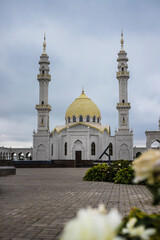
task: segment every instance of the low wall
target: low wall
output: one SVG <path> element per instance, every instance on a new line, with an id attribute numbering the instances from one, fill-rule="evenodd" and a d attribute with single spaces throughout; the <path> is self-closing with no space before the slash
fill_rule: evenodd
<path id="1" fill-rule="evenodd" d="M 17 168 L 51 168 L 52 166 L 52 162 L 50 161 L 35 161 L 29 160 L 27 161 L 21 160 L 17 161 L 13 161 L 14 166 Z"/>
<path id="2" fill-rule="evenodd" d="M 14 164 L 15 163 L 11 160 L 0 160 L 0 166 L 13 166 Z"/>
<path id="3" fill-rule="evenodd" d="M 0 169 L 0 177 L 10 175 L 15 175 L 16 173 L 16 168 L 12 166 L 1 166 Z"/>
<path id="4" fill-rule="evenodd" d="M 35 161 L 33 160 L 29 161 L 25 161 L 21 160 L 23 161 L 13 161 L 14 166 L 17 168 L 54 168 L 76 167 L 89 167 L 93 166 L 93 161 L 91 160 L 82 160 L 77 162 L 74 160 L 61 160 L 43 161 Z"/>
<path id="5" fill-rule="evenodd" d="M 59 166 L 62 167 L 89 167 L 93 166 L 93 160 L 81 160 L 77 162 L 78 161 L 72 160 L 53 160 L 52 162 L 55 167 Z"/>

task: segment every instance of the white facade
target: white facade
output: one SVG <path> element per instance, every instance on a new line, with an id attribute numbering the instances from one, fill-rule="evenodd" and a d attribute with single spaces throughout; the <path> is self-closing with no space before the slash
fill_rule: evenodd
<path id="1" fill-rule="evenodd" d="M 121 49 L 118 55 L 118 68 L 117 77 L 119 85 L 119 103 L 117 103 L 117 107 L 119 118 L 119 123 L 118 131 L 115 132 L 115 136 L 111 136 L 110 128 L 109 125 L 103 126 L 101 124 L 101 115 L 100 111 L 94 102 L 85 95 L 84 90 L 82 93 L 69 107 L 66 112 L 65 119 L 65 126 L 57 126 L 50 134 L 49 127 L 49 113 L 51 109 L 50 105 L 48 105 L 48 88 L 51 78 L 49 74 L 49 64 L 48 57 L 45 51 L 46 44 L 44 39 L 44 50 L 40 58 L 40 65 L 38 78 L 39 84 L 39 103 L 36 107 L 38 114 L 37 132 L 33 132 L 33 160 L 75 160 L 79 161 L 88 160 L 98 160 L 103 151 L 106 149 L 109 144 L 112 144 L 112 149 L 110 152 L 111 156 L 111 160 L 116 160 L 120 159 L 131 160 L 133 159 L 133 131 L 130 131 L 129 126 L 129 114 L 130 104 L 128 101 L 128 83 L 129 75 L 127 62 L 128 60 L 126 52 L 123 49 L 123 34 L 121 40 Z M 108 160 L 105 154 L 102 159 L 104 160 Z"/>
<path id="2" fill-rule="evenodd" d="M 98 127 L 97 129 L 93 127 L 93 124 L 75 123 L 77 124 L 70 125 L 70 127 L 65 127 L 65 125 L 59 133 L 58 133 L 56 129 L 54 131 L 51 135 L 50 141 L 50 145 L 51 153 L 50 158 L 51 160 L 55 160 L 59 159 L 62 160 L 66 159 L 71 160 L 75 160 L 77 152 L 81 152 L 81 156 L 80 159 L 83 160 L 97 160 L 109 144 L 110 142 L 114 147 L 115 145 L 115 138 L 111 136 L 107 129 L 106 130 L 105 128 L 103 132 L 101 132 Z M 115 160 L 115 152 L 114 150 L 112 157 L 111 155 L 111 159 Z M 106 159 L 105 157 L 102 159 Z"/>

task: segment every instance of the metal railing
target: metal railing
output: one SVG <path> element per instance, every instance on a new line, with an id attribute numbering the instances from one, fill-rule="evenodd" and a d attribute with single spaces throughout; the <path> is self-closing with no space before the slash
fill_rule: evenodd
<path id="1" fill-rule="evenodd" d="M 49 74 L 38 74 L 37 76 L 38 80 L 40 78 L 47 78 L 51 80 L 51 75 Z"/>
<path id="2" fill-rule="evenodd" d="M 117 77 L 122 76 L 128 76 L 129 78 L 129 72 L 127 71 L 119 71 L 121 72 L 117 72 Z"/>
<path id="3" fill-rule="evenodd" d="M 130 106 L 130 103 L 117 103 L 117 106 Z"/>
<path id="4" fill-rule="evenodd" d="M 51 107 L 48 103 L 47 105 L 36 105 L 36 108 L 47 108 L 51 109 Z"/>

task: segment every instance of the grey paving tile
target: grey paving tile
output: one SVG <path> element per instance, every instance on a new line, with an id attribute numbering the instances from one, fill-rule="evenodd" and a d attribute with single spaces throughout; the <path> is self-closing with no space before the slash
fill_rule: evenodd
<path id="1" fill-rule="evenodd" d="M 151 196 L 145 186 L 135 185 L 117 185 L 112 183 L 96 182 L 83 182 L 82 177 L 87 169 L 82 168 L 74 169 L 63 168 L 59 169 L 17 169 L 17 175 L 0 178 L 0 204 L 1 208 L 0 215 L 0 239 L 5 240 L 27 240 L 31 239 L 38 240 L 60 240 L 61 232 L 66 222 L 75 216 L 77 211 L 81 208 L 89 206 L 96 207 L 101 203 L 105 204 L 108 210 L 115 207 L 118 208 L 122 215 L 127 215 L 133 206 L 138 207 L 147 213 L 153 213 L 160 212 L 160 205 L 156 207 L 151 205 Z"/>

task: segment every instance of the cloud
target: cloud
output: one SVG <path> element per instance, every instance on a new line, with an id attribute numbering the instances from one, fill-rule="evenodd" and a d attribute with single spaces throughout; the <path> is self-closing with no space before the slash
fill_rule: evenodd
<path id="1" fill-rule="evenodd" d="M 0 122 L 1 145 L 5 145 L 20 146 L 24 142 L 24 147 L 32 144 L 32 134 L 33 128 L 36 128 L 37 114 L 34 105 L 38 103 L 38 93 L 39 95 L 37 76 L 39 67 L 38 65 L 39 57 L 42 52 L 43 33 L 46 32 L 47 38 L 47 50 L 50 60 L 50 70 L 52 77 L 49 87 L 49 102 L 52 107 L 52 111 L 50 114 L 50 127 L 51 131 L 56 125 L 64 125 L 65 112 L 70 104 L 81 94 L 82 85 L 84 85 L 86 95 L 92 99 L 100 109 L 102 116 L 102 123 L 111 125 L 112 135 L 118 124 L 118 113 L 116 109 L 116 104 L 118 101 L 118 82 L 116 78 L 117 64 L 117 54 L 120 48 L 120 31 L 123 26 L 124 32 L 125 50 L 127 51 L 129 60 L 128 65 L 130 73 L 129 86 L 129 101 L 131 102 L 130 119 L 130 125 L 134 131 L 134 144 L 145 143 L 145 130 L 158 129 L 159 108 L 160 102 L 159 95 L 160 81 L 160 71 L 159 67 L 160 57 L 160 49 L 159 44 L 160 34 L 159 17 L 160 3 L 157 1 L 140 1 L 135 0 L 134 3 L 128 0 L 116 1 L 100 1 L 96 0 L 78 1 L 67 1 L 63 0 L 45 1 L 22 1 L 1 1 L 0 20 L 1 33 L 0 50 L 0 73 L 1 78 L 0 99 L 1 103 L 0 108 L 1 115 Z"/>

